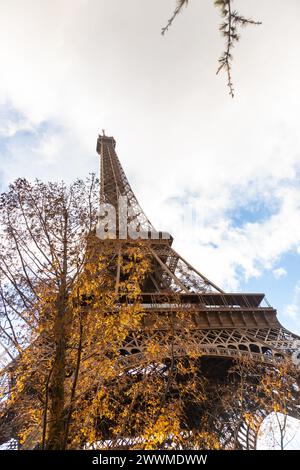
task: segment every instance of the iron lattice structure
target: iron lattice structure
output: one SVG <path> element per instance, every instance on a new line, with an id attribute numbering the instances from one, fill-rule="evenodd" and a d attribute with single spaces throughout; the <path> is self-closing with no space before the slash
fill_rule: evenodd
<path id="1" fill-rule="evenodd" d="M 134 218 L 141 234 L 150 233 L 149 238 L 142 242 L 150 259 L 152 268 L 144 282 L 142 296 L 142 305 L 145 312 L 145 329 L 143 333 L 133 331 L 124 344 L 121 350 L 122 359 L 131 369 L 143 363 L 143 350 L 149 336 L 167 351 L 171 348 L 168 342 L 166 333 L 169 327 L 169 316 L 180 312 L 181 321 L 175 322 L 177 344 L 172 344 L 172 351 L 179 356 L 185 356 L 191 348 L 199 354 L 203 363 L 210 366 L 205 368 L 213 389 L 219 379 L 223 380 L 230 367 L 236 359 L 248 359 L 257 364 L 258 372 L 263 365 L 275 365 L 283 359 L 290 359 L 294 352 L 293 345 L 299 338 L 284 328 L 278 320 L 276 310 L 269 305 L 263 293 L 226 293 L 196 269 L 178 253 L 172 247 L 173 238 L 165 233 L 156 231 L 142 210 L 128 181 L 115 150 L 116 143 L 113 137 L 102 134 L 97 139 L 97 151 L 100 156 L 100 168 L 101 202 L 109 203 L 115 207 L 118 217 L 118 198 L 122 196 L 127 198 L 131 222 Z M 224 435 L 234 435 L 236 446 L 243 449 L 256 449 L 258 426 L 250 426 L 240 417 L 227 417 L 226 431 Z M 120 257 L 127 246 L 138 242 L 128 239 L 119 239 L 117 230 L 116 238 L 99 241 L 112 245 L 116 257 Z M 254 411 L 254 421 L 260 423 L 270 410 L 258 409 Z M 289 407 L 289 414 L 299 418 L 299 407 L 292 401 Z M 120 268 L 114 270 L 116 292 L 120 281 Z M 126 448 L 126 439 L 121 446 Z M 146 328 L 154 324 L 157 328 Z M 212 369 L 219 373 L 211 373 Z"/>

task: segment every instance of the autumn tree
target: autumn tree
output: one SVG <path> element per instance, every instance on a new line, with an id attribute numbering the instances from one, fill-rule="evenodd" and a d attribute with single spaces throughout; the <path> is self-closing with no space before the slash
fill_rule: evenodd
<path id="1" fill-rule="evenodd" d="M 141 242 L 124 246 L 121 255 L 117 253 L 114 245 L 102 242 L 95 236 L 99 189 L 97 180 L 92 176 L 87 182 L 79 181 L 68 187 L 64 184 L 36 182 L 32 184 L 24 180 L 17 180 L 1 198 L 1 329 L 2 343 L 9 358 L 7 366 L 1 372 L 3 399 L 1 403 L 1 428 L 2 440 L 12 435 L 26 448 L 66 449 L 108 444 L 117 446 L 120 439 L 129 434 L 131 446 L 138 445 L 137 436 L 147 448 L 157 448 L 167 440 L 183 440 L 180 430 L 188 398 L 203 402 L 205 395 L 194 364 L 177 360 L 172 346 L 174 339 L 173 317 L 170 317 L 170 332 L 165 335 L 165 347 L 158 347 L 151 334 L 159 325 L 149 325 L 143 360 L 136 364 L 121 355 L 123 341 L 135 330 L 141 334 L 144 329 L 144 314 L 140 304 L 141 287 L 146 271 L 151 269 L 146 249 Z M 208 430 L 202 429 L 197 437 L 198 441 L 214 441 Z M 195 374 L 194 385 L 177 380 L 179 372 L 181 376 Z M 115 270 L 119 270 L 118 286 L 115 283 Z"/>
<path id="2" fill-rule="evenodd" d="M 69 188 L 63 183 L 59 184 L 37 182 L 33 184 L 21 179 L 12 184 L 8 192 L 1 197 L 1 256 L 0 261 L 1 291 L 1 330 L 2 340 L 14 370 L 13 385 L 10 389 L 6 405 L 15 402 L 18 407 L 18 413 L 27 423 L 21 426 L 22 432 L 19 436 L 21 441 L 26 440 L 37 422 L 46 421 L 48 411 L 50 416 L 47 444 L 48 448 L 59 448 L 63 439 L 66 401 L 65 381 L 69 368 L 67 353 L 73 317 L 70 294 L 85 262 L 85 249 L 87 237 L 96 219 L 97 182 L 93 176 L 87 184 L 79 180 Z"/>

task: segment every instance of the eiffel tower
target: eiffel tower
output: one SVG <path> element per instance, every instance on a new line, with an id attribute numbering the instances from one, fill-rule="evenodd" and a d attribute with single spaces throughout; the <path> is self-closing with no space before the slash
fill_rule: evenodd
<path id="1" fill-rule="evenodd" d="M 115 150 L 116 143 L 114 138 L 106 136 L 103 130 L 103 135 L 99 135 L 97 142 L 97 152 L 100 156 L 100 202 L 109 204 L 115 208 L 118 220 L 120 215 L 118 205 L 119 197 L 125 197 L 128 202 L 129 221 L 135 224 L 151 258 L 152 268 L 146 277 L 142 292 L 142 303 L 147 321 L 151 323 L 151 318 L 158 315 L 161 320 L 161 328 L 151 332 L 158 344 L 164 344 L 165 336 L 164 315 L 171 312 L 175 315 L 177 311 L 185 312 L 185 328 L 189 329 L 188 339 L 184 342 L 184 331 L 179 332 L 182 340 L 174 353 L 184 357 L 191 345 L 196 349 L 213 386 L 214 381 L 224 377 L 232 364 L 239 359 L 249 359 L 257 365 L 258 374 L 262 367 L 269 365 L 274 366 L 284 359 L 291 360 L 295 350 L 293 346 L 299 337 L 285 329 L 278 320 L 276 310 L 271 307 L 262 293 L 228 293 L 224 291 L 195 268 L 172 247 L 173 239 L 168 233 L 156 231 L 142 209 L 129 183 Z M 226 425 L 226 433 L 235 438 L 235 448 L 246 449 L 256 449 L 258 426 L 250 426 L 240 417 L 229 421 L 231 425 Z M 143 335 L 138 335 L 133 332 L 121 349 L 121 353 L 130 367 L 138 366 L 143 358 L 143 342 L 149 334 L 146 329 Z M 116 255 L 120 256 L 127 245 L 136 241 L 120 235 L 117 222 L 116 237 L 108 235 L 108 242 L 113 244 Z M 270 410 L 257 409 L 253 420 L 260 424 Z M 299 406 L 292 400 L 289 406 L 289 415 L 300 418 Z M 114 271 L 116 291 L 120 280 L 120 268 Z"/>
<path id="2" fill-rule="evenodd" d="M 263 420 L 273 409 L 266 402 L 263 408 L 251 398 L 248 408 L 252 421 L 246 421 L 242 411 L 231 406 L 225 411 L 219 404 L 219 395 L 226 389 L 228 404 L 236 394 L 238 382 L 231 373 L 232 367 L 242 361 L 252 366 L 246 386 L 245 395 L 248 387 L 252 393 L 267 367 L 276 371 L 276 367 L 286 361 L 292 365 L 299 356 L 299 337 L 285 329 L 278 320 L 276 310 L 269 305 L 263 293 L 227 293 L 196 269 L 173 248 L 173 239 L 170 234 L 156 230 L 143 211 L 128 181 L 115 150 L 116 141 L 103 133 L 97 139 L 97 151 L 100 156 L 100 202 L 114 208 L 117 220 L 114 233 L 107 229 L 105 237 L 96 239 L 102 249 L 107 245 L 114 256 L 112 267 L 109 271 L 117 298 L 122 280 L 121 259 L 125 258 L 129 246 L 134 248 L 142 244 L 151 262 L 143 282 L 140 302 L 143 309 L 143 332 L 132 330 L 120 347 L 120 361 L 131 376 L 145 366 L 145 346 L 150 340 L 163 348 L 166 361 L 165 368 L 154 368 L 152 374 L 164 374 L 168 367 L 167 360 L 173 357 L 186 358 L 192 350 L 201 368 L 201 373 L 207 382 L 210 400 L 209 413 L 212 417 L 210 425 L 212 431 L 216 431 L 224 448 L 252 450 L 256 448 L 258 431 Z M 300 420 L 300 406 L 299 401 L 300 379 L 299 369 L 295 365 L 286 403 L 287 414 Z M 0 444 L 10 442 L 10 448 L 19 447 L 15 431 L 11 427 L 12 412 L 4 417 L 7 429 L 0 438 Z M 139 436 L 120 437 L 118 442 L 114 442 L 109 438 L 96 443 L 101 447 L 128 449 Z M 188 403 L 187 421 L 191 430 L 197 428 L 199 411 L 196 405 Z M 123 197 L 127 202 L 128 227 L 134 228 L 133 235 L 124 232 L 120 202 Z M 36 440 L 35 430 L 23 445 L 23 449 L 35 448 Z M 174 341 L 170 345 L 170 317 L 172 324 Z"/>

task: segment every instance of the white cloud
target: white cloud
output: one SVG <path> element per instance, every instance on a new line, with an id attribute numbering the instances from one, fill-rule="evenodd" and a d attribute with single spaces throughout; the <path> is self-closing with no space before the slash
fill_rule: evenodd
<path id="1" fill-rule="evenodd" d="M 35 130 L 43 122 L 54 122 L 61 128 L 57 136 L 54 131 L 42 135 L 38 144 L 24 146 L 11 142 L 3 170 L 6 181 L 18 176 L 71 179 L 99 169 L 95 148 L 97 133 L 104 127 L 108 134 L 114 134 L 120 158 L 136 193 L 147 214 L 157 228 L 169 227 L 175 238 L 175 247 L 198 268 L 226 289 L 238 289 L 241 277 L 259 277 L 266 269 L 273 270 L 281 255 L 300 246 L 300 193 L 296 184 L 299 167 L 300 136 L 298 130 L 300 59 L 295 47 L 300 41 L 298 22 L 300 3 L 292 0 L 284 11 L 280 2 L 255 0 L 240 7 L 263 22 L 262 27 L 243 30 L 241 42 L 235 51 L 233 74 L 237 92 L 234 101 L 227 96 L 225 77 L 215 77 L 216 61 L 224 43 L 218 36 L 218 16 L 211 2 L 193 2 L 180 16 L 166 37 L 160 37 L 160 29 L 174 7 L 174 2 L 130 0 L 129 5 L 117 0 L 106 1 L 66 0 L 28 0 L 24 2 L 12 0 L 0 4 L 0 57 L 1 67 L 0 102 L 9 103 L 24 116 L 25 122 Z M 186 199 L 187 193 L 197 207 L 198 219 L 196 224 L 191 223 L 184 239 L 178 220 L 178 205 L 169 203 L 174 196 Z M 235 224 L 230 215 L 241 207 L 246 207 L 254 200 L 260 200 L 273 211 L 257 222 Z M 16 134 L 18 124 L 6 123 L 5 134 Z"/>
<path id="2" fill-rule="evenodd" d="M 17 122 L 16 121 L 3 119 L 0 123 L 0 138 L 3 137 L 8 137 L 10 138 L 16 135 L 17 132 L 25 130 L 31 130 L 32 128 L 29 123 L 29 122 L 25 120 Z"/>
<path id="3" fill-rule="evenodd" d="M 286 306 L 285 311 L 285 315 L 293 320 L 295 320 L 298 318 L 299 314 L 299 305 L 295 304 L 290 304 Z"/>
<path id="4" fill-rule="evenodd" d="M 287 273 L 287 272 L 284 268 L 280 267 L 278 268 L 277 268 L 273 270 L 273 274 L 275 278 L 276 279 L 280 279 L 286 277 Z"/>
<path id="5" fill-rule="evenodd" d="M 46 135 L 42 137 L 37 146 L 33 147 L 33 152 L 38 155 L 43 155 L 43 159 L 42 164 L 47 165 L 50 163 L 54 162 L 61 151 L 63 147 L 62 136 L 54 134 L 49 134 L 51 135 Z"/>
<path id="6" fill-rule="evenodd" d="M 286 188 L 277 190 L 273 189 L 278 199 L 278 210 L 267 218 L 259 222 L 247 223 L 236 227 L 230 219 L 226 217 L 226 211 L 220 210 L 211 206 L 209 211 L 202 213 L 195 225 L 190 224 L 182 234 L 177 228 L 180 237 L 174 241 L 179 250 L 187 256 L 192 252 L 194 261 L 210 277 L 226 289 L 238 289 L 241 275 L 247 279 L 251 277 L 259 277 L 267 269 L 271 270 L 278 261 L 282 254 L 295 249 L 300 242 L 300 189 L 294 188 Z M 283 267 L 273 273 L 281 277 L 286 273 Z"/>
<path id="7" fill-rule="evenodd" d="M 33 129 L 32 124 L 30 123 L 29 119 L 24 116 L 19 114 L 13 109 L 11 107 L 8 102 L 4 104 L 0 102 L 0 139 L 12 138 L 16 136 L 17 132 L 24 131 L 32 131 Z"/>
<path id="8" fill-rule="evenodd" d="M 298 320 L 300 323 L 300 280 L 295 286 L 291 303 L 285 306 L 284 313 L 287 317 L 292 319 L 293 321 Z"/>

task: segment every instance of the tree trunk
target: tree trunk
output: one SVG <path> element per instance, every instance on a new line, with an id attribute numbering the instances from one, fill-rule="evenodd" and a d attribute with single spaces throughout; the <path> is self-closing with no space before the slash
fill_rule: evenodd
<path id="1" fill-rule="evenodd" d="M 68 316 L 67 301 L 67 236 L 68 218 L 67 211 L 64 212 L 64 242 L 63 265 L 60 287 L 58 295 L 56 315 L 54 329 L 56 349 L 49 391 L 50 403 L 50 418 L 48 435 L 46 448 L 50 450 L 64 450 L 65 444 L 65 428 L 66 424 L 65 407 L 65 388 L 67 332 L 67 318 Z"/>

